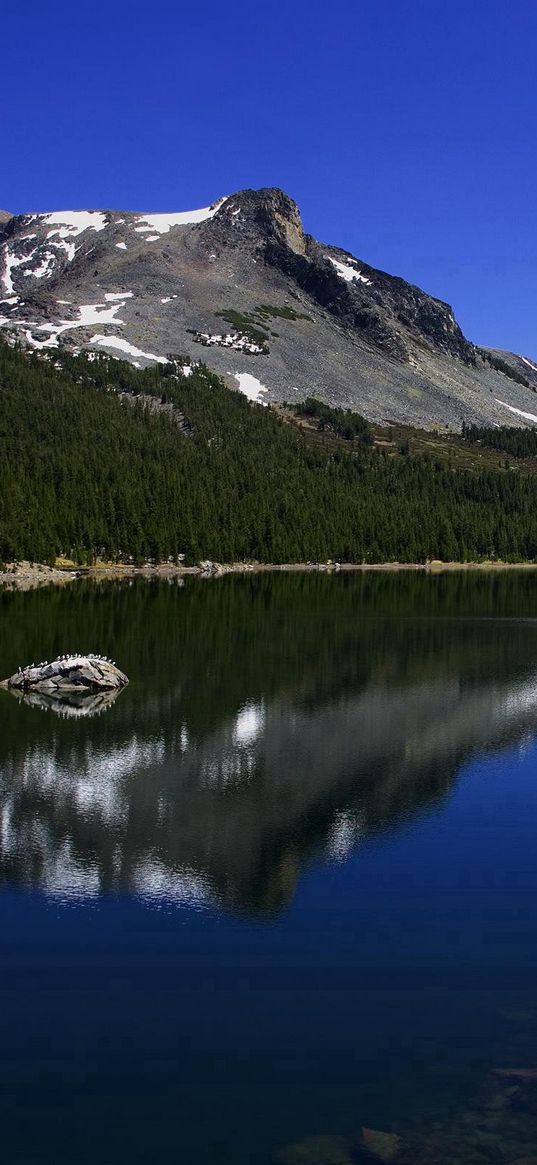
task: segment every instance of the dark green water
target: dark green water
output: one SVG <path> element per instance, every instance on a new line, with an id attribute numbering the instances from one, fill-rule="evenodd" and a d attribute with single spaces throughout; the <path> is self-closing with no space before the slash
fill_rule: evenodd
<path id="1" fill-rule="evenodd" d="M 468 576 L 272 576 L 155 584 L 79 585 L 27 594 L 0 593 L 0 674 L 71 649 L 109 654 L 129 675 L 132 683 L 100 716 L 55 715 L 0 692 L 1 924 L 2 963 L 0 1100 L 5 1158 L 11 1162 L 187 1162 L 192 1165 L 275 1161 L 282 1147 L 321 1136 L 281 1160 L 326 1165 L 365 1159 L 359 1148 L 362 1125 L 401 1135 L 400 1162 L 508 1163 L 537 1153 L 537 1083 L 494 1076 L 493 1068 L 537 1068 L 537 586 L 532 574 Z"/>

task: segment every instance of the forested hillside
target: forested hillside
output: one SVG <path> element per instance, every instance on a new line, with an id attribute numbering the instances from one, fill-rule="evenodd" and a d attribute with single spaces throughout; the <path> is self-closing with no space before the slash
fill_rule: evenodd
<path id="1" fill-rule="evenodd" d="M 254 406 L 200 365 L 185 377 L 178 361 L 137 372 L 132 366 L 109 358 L 55 357 L 56 363 L 1 345 L 0 354 L 0 560 L 50 560 L 61 553 L 84 563 L 98 556 L 159 560 L 184 554 L 188 563 L 207 558 L 223 561 L 251 559 L 272 562 L 318 560 L 365 561 L 496 558 L 537 559 L 537 479 L 510 472 L 456 472 L 425 457 L 391 458 L 366 443 L 363 423 L 348 426 L 347 439 L 331 450 L 312 446 L 301 431 L 287 424 L 270 409 Z"/>

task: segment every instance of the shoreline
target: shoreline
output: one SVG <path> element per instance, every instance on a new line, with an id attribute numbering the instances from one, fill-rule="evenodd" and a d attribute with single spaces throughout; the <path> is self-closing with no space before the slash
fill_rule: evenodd
<path id="1" fill-rule="evenodd" d="M 386 562 L 382 563 L 288 563 L 280 564 L 255 562 L 222 564 L 208 561 L 190 566 L 163 563 L 156 565 L 147 564 L 139 566 L 123 563 L 86 566 L 63 565 L 52 567 L 42 564 L 25 562 L 8 564 L 0 574 L 0 589 L 29 590 L 44 586 L 61 585 L 78 580 L 109 581 L 128 580 L 137 578 L 170 580 L 188 577 L 219 578 L 232 574 L 238 575 L 268 573 L 403 573 L 407 572 L 437 574 L 461 572 L 522 570 L 537 571 L 537 562 L 522 561 L 513 563 L 496 560 L 486 560 L 474 562 L 444 562 L 436 559 L 423 563 Z"/>

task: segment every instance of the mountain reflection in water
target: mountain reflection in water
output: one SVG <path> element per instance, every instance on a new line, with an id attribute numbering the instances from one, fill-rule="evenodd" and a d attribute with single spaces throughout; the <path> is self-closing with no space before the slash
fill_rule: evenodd
<path id="1" fill-rule="evenodd" d="M 531 575 L 467 576 L 286 576 L 193 580 L 183 588 L 165 584 L 75 585 L 68 589 L 0 595 L 0 674 L 8 674 L 19 658 L 53 657 L 75 638 L 123 660 L 132 683 L 105 717 L 56 720 L 3 697 L 0 703 L 1 871 L 4 882 L 37 886 L 64 897 L 97 895 L 106 890 L 127 890 L 153 901 L 219 902 L 239 910 L 262 914 L 277 911 L 290 901 L 303 865 L 317 853 L 339 861 L 367 836 L 390 827 L 448 796 L 464 762 L 477 752 L 530 738 L 537 723 L 537 627 Z"/>

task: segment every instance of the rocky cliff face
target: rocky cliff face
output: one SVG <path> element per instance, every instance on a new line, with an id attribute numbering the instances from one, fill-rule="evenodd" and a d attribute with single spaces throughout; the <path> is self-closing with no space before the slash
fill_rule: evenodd
<path id="1" fill-rule="evenodd" d="M 527 358 L 492 352 L 487 360 L 464 336 L 450 307 L 401 279 L 377 270 L 338 247 L 322 244 L 304 232 L 297 204 L 280 189 L 243 190 L 200 211 L 156 215 L 109 211 L 66 212 L 0 217 L 0 326 L 4 334 L 46 354 L 56 349 L 104 351 L 143 366 L 175 352 L 191 362 L 202 358 L 226 379 L 229 387 L 243 389 L 253 401 L 296 400 L 309 394 L 361 411 L 371 419 L 409 421 L 422 425 L 459 427 L 463 420 L 493 423 L 522 423 L 537 417 L 537 364 Z"/>

